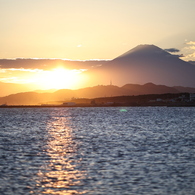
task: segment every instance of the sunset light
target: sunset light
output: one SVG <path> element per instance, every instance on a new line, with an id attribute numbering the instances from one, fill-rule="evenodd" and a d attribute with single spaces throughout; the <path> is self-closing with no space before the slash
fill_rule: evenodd
<path id="1" fill-rule="evenodd" d="M 175 195 L 183 194 L 190 195 L 195 194 L 195 155 L 194 151 L 195 103 L 195 0 L 72 0 L 0 0 L 0 25 L 1 29 L 0 44 L 0 156 L 1 160 L 0 183 L 0 194 L 21 194 L 80 195 L 137 194 L 162 195 L 166 194 Z"/>
<path id="2" fill-rule="evenodd" d="M 44 71 L 37 75 L 35 81 L 40 87 L 40 88 L 47 89 L 61 89 L 65 88 L 68 89 L 77 87 L 78 83 L 81 82 L 81 79 L 80 75 L 82 71 L 80 70 L 70 70 L 63 68 L 57 68 L 52 70 L 46 71 Z"/>
<path id="3" fill-rule="evenodd" d="M 15 68 L 1 69 L 0 74 L 0 82 L 12 84 L 22 85 L 26 85 L 29 91 L 31 90 L 35 90 L 39 89 L 43 90 L 52 89 L 76 89 L 82 87 L 84 87 L 84 83 L 86 83 L 87 76 L 83 73 L 87 70 L 85 69 L 68 69 L 62 66 L 57 66 L 54 68 L 46 70 L 40 69 L 33 69 Z M 15 86 L 15 89 L 17 89 L 17 86 Z"/>

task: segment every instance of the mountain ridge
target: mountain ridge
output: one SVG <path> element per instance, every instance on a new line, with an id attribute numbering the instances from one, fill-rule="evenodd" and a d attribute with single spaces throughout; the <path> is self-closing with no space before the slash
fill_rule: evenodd
<path id="1" fill-rule="evenodd" d="M 130 55 L 134 54 L 134 55 L 138 53 L 146 56 L 147 55 L 155 53 L 161 53 L 163 52 L 171 56 L 172 55 L 159 47 L 156 46 L 152 44 L 151 45 L 147 44 L 140 44 L 142 45 L 138 45 L 132 49 L 131 49 L 128 51 L 124 53 L 116 58 L 115 57 L 112 61 L 116 60 L 120 58 L 124 58 L 129 56 Z"/>
<path id="2" fill-rule="evenodd" d="M 162 49 L 154 45 L 140 45 L 110 61 L 104 64 L 96 69 L 96 75 L 95 73 L 95 69 L 93 73 L 96 77 L 96 81 L 98 78 L 102 78 L 102 83 L 105 83 L 109 76 L 117 85 L 123 85 L 126 83 L 130 83 L 143 84 L 149 82 L 169 86 L 174 86 L 195 87 L 195 66 L 192 64 L 182 60 L 177 56 L 173 55 Z"/>
<path id="3" fill-rule="evenodd" d="M 18 66 L 21 68 L 42 68 L 47 71 L 51 67 L 58 62 L 62 63 L 62 66 L 70 68 L 78 68 L 80 69 L 84 67 L 87 69 L 83 74 L 87 77 L 87 84 L 90 86 L 104 85 L 110 81 L 118 86 L 122 86 L 128 83 L 143 85 L 145 83 L 155 83 L 156 85 L 177 86 L 189 87 L 194 88 L 195 86 L 195 66 L 191 63 L 186 62 L 182 60 L 177 56 L 171 54 L 157 46 L 153 45 L 143 44 L 145 45 L 139 45 L 121 55 L 114 59 L 109 61 L 77 61 L 79 62 L 73 61 L 70 64 L 70 61 L 56 59 L 41 59 L 37 60 L 27 59 L 5 60 L 0 59 L 1 68 L 17 68 Z M 26 91 L 30 91 L 27 84 L 20 84 L 6 83 L 0 82 L 1 96 L 4 96 L 9 94 L 18 93 Z M 44 66 L 46 62 L 47 66 Z M 123 89 L 119 90 L 122 91 Z"/>
<path id="4" fill-rule="evenodd" d="M 195 88 L 175 87 L 170 87 L 163 85 L 158 85 L 151 83 L 147 83 L 143 85 L 135 84 L 127 84 L 121 87 L 116 86 L 112 85 L 108 85 L 106 86 L 102 85 L 91 87 L 74 90 L 67 89 L 63 89 L 56 91 L 52 93 L 48 93 L 26 92 L 14 94 L 0 98 L 0 104 L 17 105 L 33 105 L 44 104 L 50 102 L 55 102 L 72 101 L 71 99 L 78 98 L 88 98 L 109 97 L 118 96 L 139 95 L 156 94 L 177 93 L 181 93 L 186 92 L 195 93 Z"/>

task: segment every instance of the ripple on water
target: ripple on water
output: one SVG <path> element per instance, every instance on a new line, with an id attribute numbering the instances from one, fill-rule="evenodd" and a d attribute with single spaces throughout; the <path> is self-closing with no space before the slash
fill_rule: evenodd
<path id="1" fill-rule="evenodd" d="M 195 194 L 195 135 L 194 131 L 195 123 L 195 112 L 194 108 L 139 107 L 113 108 L 26 108 L 0 109 L 0 194 L 7 194 L 105 194 L 179 194 Z"/>

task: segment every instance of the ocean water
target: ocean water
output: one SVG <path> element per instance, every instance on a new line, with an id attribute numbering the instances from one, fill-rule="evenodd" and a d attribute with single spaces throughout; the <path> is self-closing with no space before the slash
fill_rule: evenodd
<path id="1" fill-rule="evenodd" d="M 104 107 L 100 108 L 0 108 L 0 195 L 43 194 L 68 195 L 76 194 L 103 195 L 115 194 L 126 195 L 168 195 L 195 195 L 195 108 L 183 107 L 174 108 L 168 107 Z"/>

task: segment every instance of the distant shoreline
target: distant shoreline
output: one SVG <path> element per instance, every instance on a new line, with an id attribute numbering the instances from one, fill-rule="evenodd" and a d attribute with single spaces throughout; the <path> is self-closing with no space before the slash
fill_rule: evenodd
<path id="1" fill-rule="evenodd" d="M 0 108 L 70 108 L 87 107 L 95 108 L 98 107 L 195 107 L 195 104 L 185 104 L 187 105 L 181 104 L 177 104 L 169 105 L 171 104 L 164 105 L 156 104 L 154 105 L 144 104 L 142 105 L 76 105 L 72 106 L 56 105 L 43 105 L 45 106 L 39 105 L 14 105 L 0 106 Z"/>
<path id="2" fill-rule="evenodd" d="M 130 96 L 123 96 L 103 97 L 91 99 L 83 98 L 77 98 L 73 99 L 70 101 L 54 103 L 36 104 L 12 105 L 8 103 L 7 103 L 0 105 L 0 108 L 26 108 L 24 107 L 33 108 L 43 108 L 58 107 L 62 108 L 63 107 L 67 108 L 68 107 L 73 107 L 71 108 L 78 107 L 154 107 L 158 106 L 165 107 L 195 107 L 195 94 L 185 93 L 181 93 L 177 94 L 150 94 L 146 95 Z"/>

